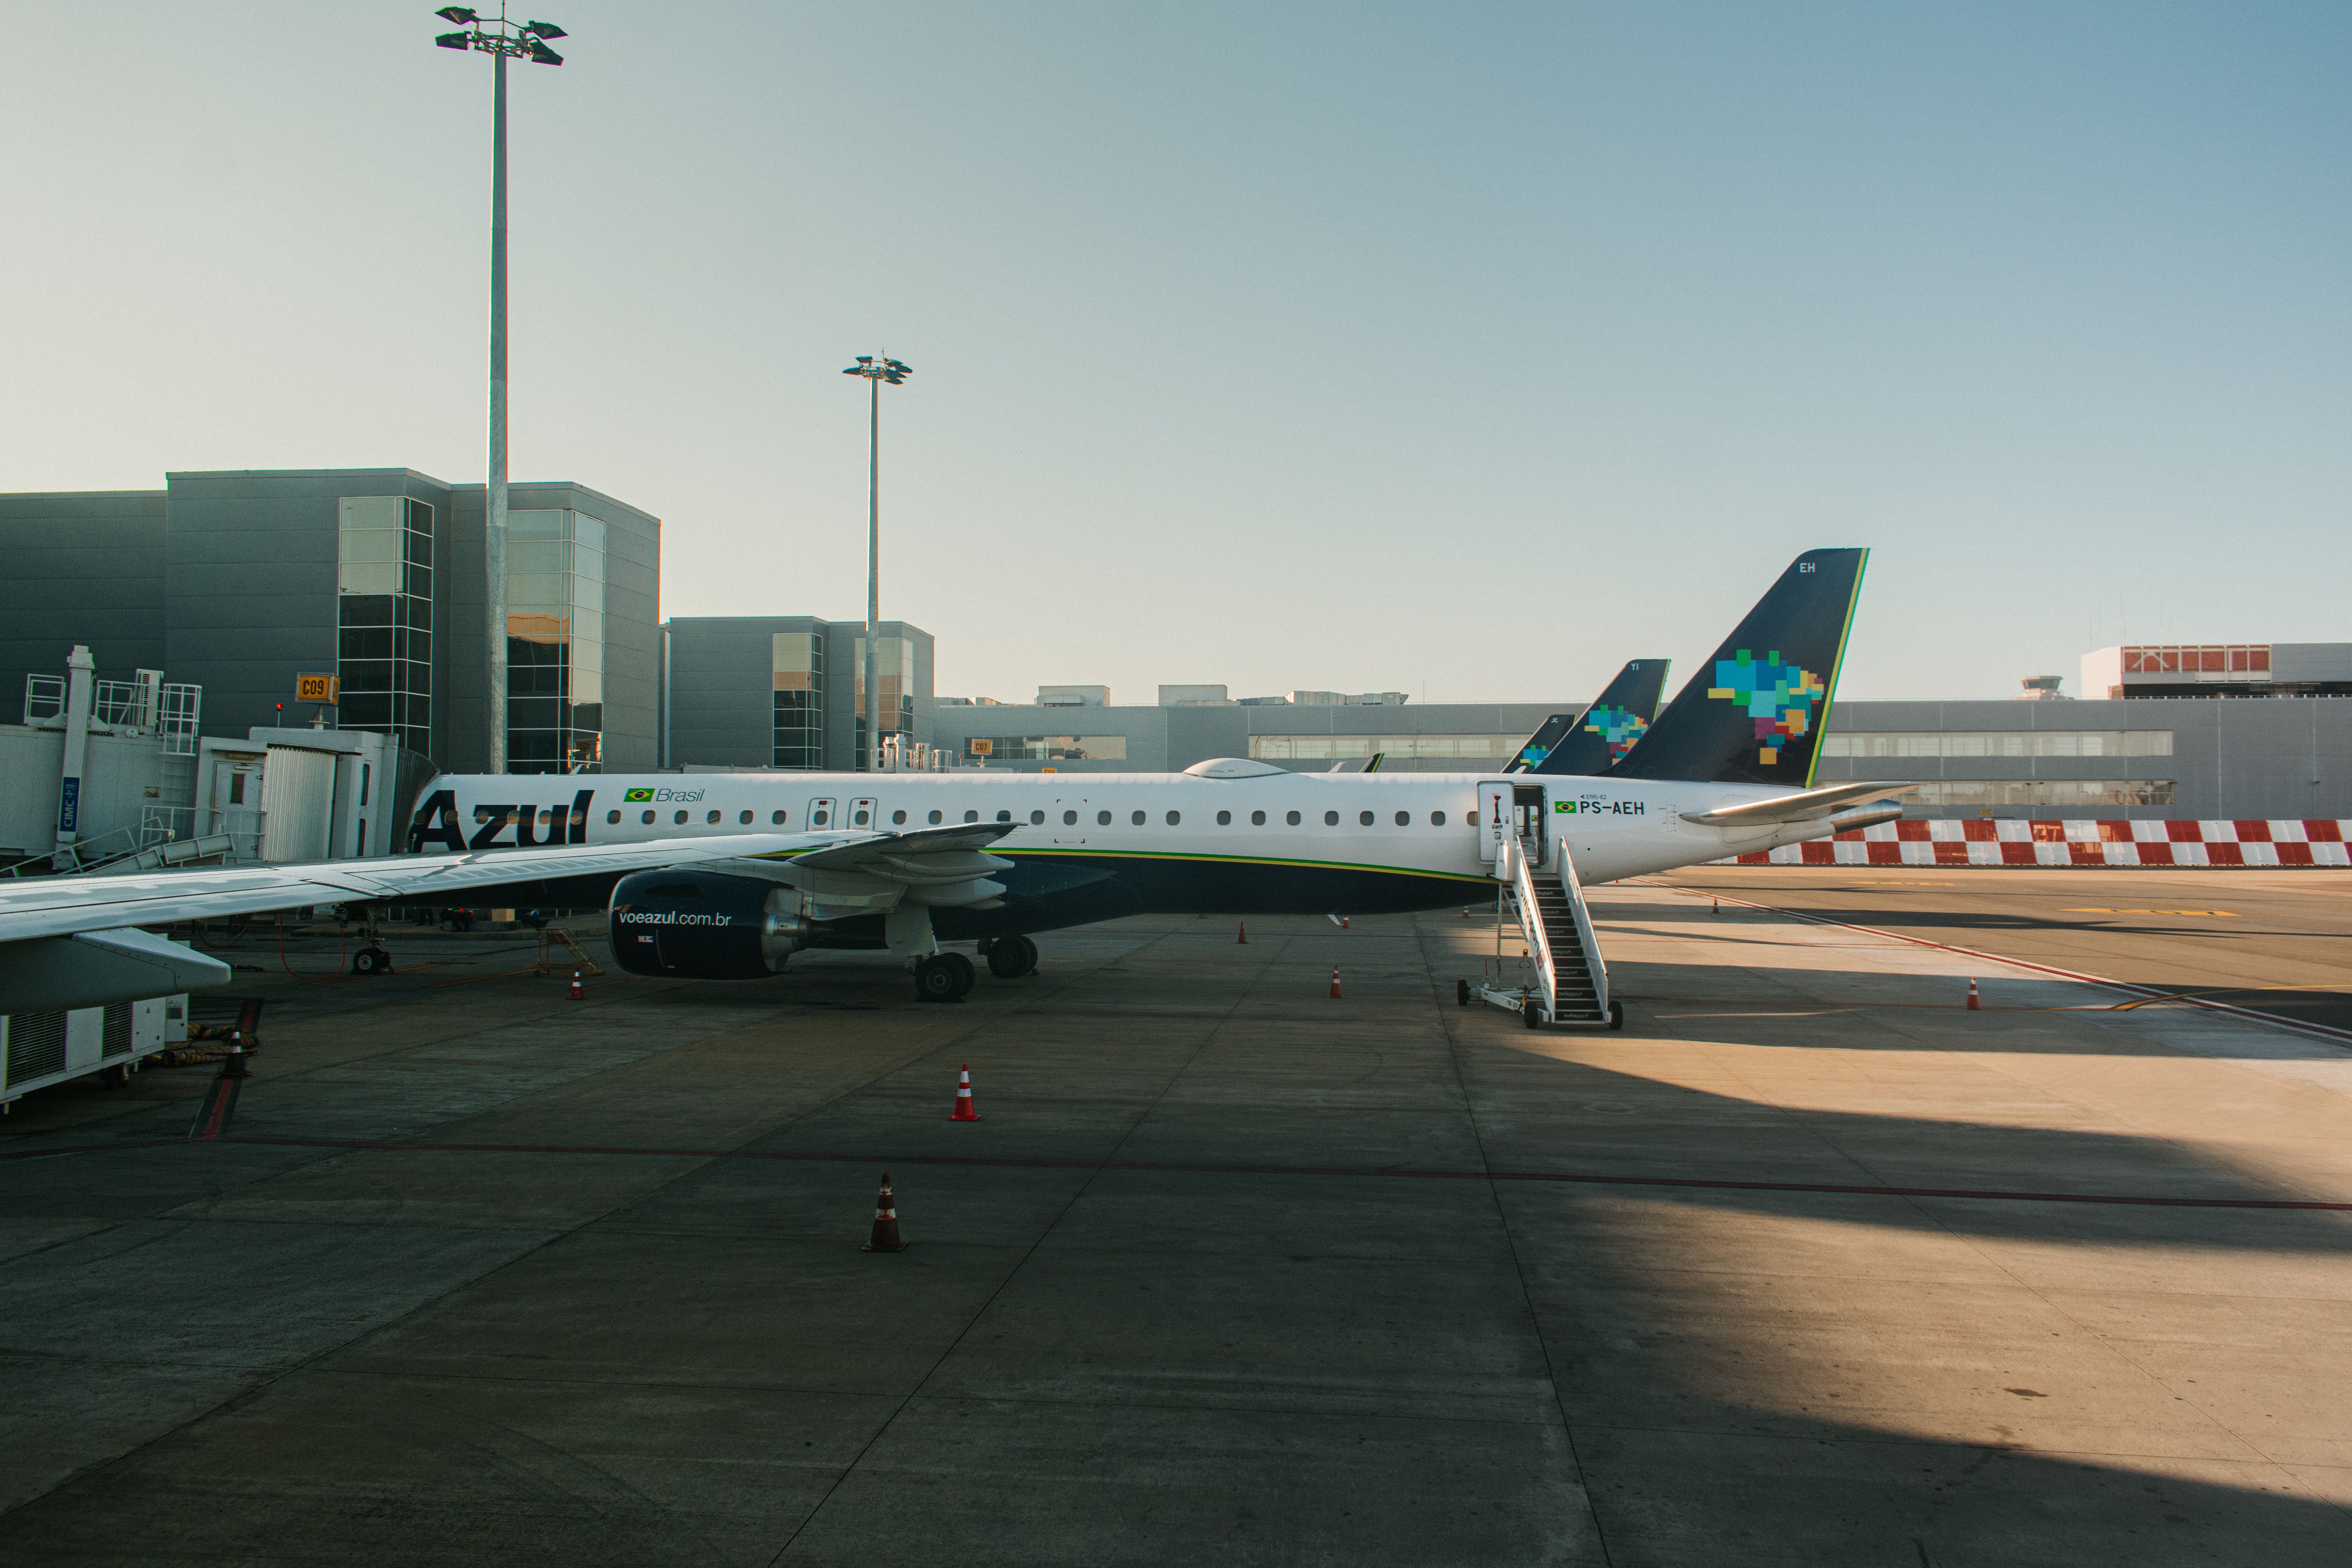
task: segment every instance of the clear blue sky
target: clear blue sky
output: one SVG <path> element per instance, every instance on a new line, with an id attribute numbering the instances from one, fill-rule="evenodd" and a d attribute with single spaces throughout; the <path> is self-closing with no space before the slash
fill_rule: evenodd
<path id="1" fill-rule="evenodd" d="M 2113 640 L 2346 639 L 2352 9 L 2340 4 L 1223 5 L 652 5 L 547 0 L 571 63 L 513 80 L 514 474 L 581 480 L 664 516 L 667 613 L 863 613 L 865 411 L 848 356 L 885 349 L 917 367 L 885 408 L 886 607 L 938 633 L 941 691 L 1024 698 L 1038 682 L 1100 681 L 1134 701 L 1160 681 L 1404 690 L 1433 700 L 1588 696 L 1625 657 L 1671 655 L 1681 678 L 1799 548 L 1865 543 L 1875 550 L 1843 692 L 1853 698 L 1990 697 Z M 454 481 L 482 477 L 488 62 L 433 48 L 429 5 L 12 6 L 0 103 L 0 489 L 153 487 L 165 469 L 409 464 Z"/>

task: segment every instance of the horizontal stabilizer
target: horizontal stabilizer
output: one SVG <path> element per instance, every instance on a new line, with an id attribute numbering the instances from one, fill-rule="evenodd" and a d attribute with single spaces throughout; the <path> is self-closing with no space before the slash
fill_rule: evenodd
<path id="1" fill-rule="evenodd" d="M 1699 826 L 1725 827 L 1762 827 L 1828 817 L 1846 807 L 1899 795 L 1920 787 L 1915 781 L 1842 784 L 1724 807 L 1706 812 L 1682 814 L 1685 820 Z"/>

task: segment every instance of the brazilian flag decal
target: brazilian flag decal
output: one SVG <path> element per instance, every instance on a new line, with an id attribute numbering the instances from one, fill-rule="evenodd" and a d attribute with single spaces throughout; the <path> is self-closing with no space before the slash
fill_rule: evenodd
<path id="1" fill-rule="evenodd" d="M 625 795 L 625 800 L 631 803 L 641 802 L 651 802 L 655 797 L 655 792 L 651 787 L 627 790 Z"/>

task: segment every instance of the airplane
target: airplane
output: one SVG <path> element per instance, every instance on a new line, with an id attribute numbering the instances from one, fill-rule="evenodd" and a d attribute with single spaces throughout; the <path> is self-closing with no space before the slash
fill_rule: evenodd
<path id="1" fill-rule="evenodd" d="M 1009 773 L 442 775 L 430 783 L 410 828 L 410 855 L 363 860 L 52 879 L 0 889 L 0 1012 L 149 996 L 226 983 L 225 965 L 132 928 L 318 903 L 359 907 L 478 901 L 488 889 L 518 906 L 606 905 L 614 958 L 632 973 L 677 978 L 750 979 L 781 973 L 793 953 L 813 949 L 882 950 L 908 964 L 923 1000 L 959 1000 L 976 981 L 971 960 L 940 943 L 974 941 L 998 978 L 1018 978 L 1038 962 L 1033 933 L 1141 913 L 1386 913 L 1448 907 L 1488 890 L 1507 833 L 1536 845 L 1565 844 L 1585 883 L 1599 883 L 1799 842 L 1900 814 L 1854 811 L 1916 786 L 1900 782 L 1813 786 L 1819 737 L 1833 696 L 1868 552 L 1837 548 L 1800 554 L 1664 713 L 1601 774 L 1558 779 L 1484 773 L 1300 773 L 1249 758 L 1213 758 L 1174 774 Z"/>
<path id="2" fill-rule="evenodd" d="M 1551 714 L 1502 771 L 1507 773 L 1530 772 L 1571 774 L 1597 774 L 1625 754 L 1655 717 L 1670 661 L 1663 659 L 1630 660 L 1592 704 L 1581 712 Z"/>

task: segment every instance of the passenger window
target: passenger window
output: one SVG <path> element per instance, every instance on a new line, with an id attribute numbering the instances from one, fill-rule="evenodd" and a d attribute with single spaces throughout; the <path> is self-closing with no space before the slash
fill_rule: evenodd
<path id="1" fill-rule="evenodd" d="M 1295 809 L 1286 813 L 1286 825 L 1291 826 L 1298 826 L 1301 822 L 1301 814 Z"/>
<path id="2" fill-rule="evenodd" d="M 1335 826 L 1339 824 L 1339 814 L 1335 809 L 1325 812 L 1325 825 Z"/>
<path id="3" fill-rule="evenodd" d="M 1396 826 L 1402 827 L 1410 825 L 1411 814 L 1406 811 L 1397 811 L 1394 817 Z"/>
<path id="4" fill-rule="evenodd" d="M 1045 822 L 1045 815 L 1043 810 L 1033 810 L 1030 814 L 1030 825 L 1041 825 Z"/>
<path id="5" fill-rule="evenodd" d="M 621 812 L 615 809 L 608 811 L 607 817 L 608 825 L 617 825 L 621 819 Z"/>
<path id="6" fill-rule="evenodd" d="M 1251 813 L 1251 821 L 1253 826 L 1264 826 L 1266 820 L 1265 813 L 1261 810 Z"/>
<path id="7" fill-rule="evenodd" d="M 853 825 L 861 827 L 868 826 L 870 812 L 869 808 L 864 805 L 857 805 L 853 813 Z"/>
<path id="8" fill-rule="evenodd" d="M 782 826 L 786 822 L 788 814 L 782 809 L 772 812 L 771 821 L 772 825 Z"/>
<path id="9" fill-rule="evenodd" d="M 749 825 L 752 823 L 755 814 L 750 809 L 745 809 L 739 812 L 739 825 Z"/>
<path id="10" fill-rule="evenodd" d="M 1147 813 L 1142 810 L 1136 810 L 1131 813 L 1131 824 L 1135 826 L 1143 826 L 1147 819 Z"/>
<path id="11" fill-rule="evenodd" d="M 1107 826 L 1110 824 L 1112 819 L 1112 815 L 1108 809 L 1097 812 L 1097 824 L 1101 826 Z"/>
<path id="12" fill-rule="evenodd" d="M 551 808 L 541 808 L 537 816 L 538 826 L 542 829 L 551 826 L 552 818 L 552 813 Z"/>
<path id="13" fill-rule="evenodd" d="M 966 823 L 976 823 L 979 819 L 979 813 L 975 810 L 967 810 L 964 814 L 962 820 Z"/>
<path id="14" fill-rule="evenodd" d="M 1066 810 L 1063 816 L 1064 825 L 1076 825 L 1077 818 L 1077 813 L 1074 810 Z"/>
<path id="15" fill-rule="evenodd" d="M 996 822 L 1009 824 L 1013 819 L 1010 810 L 1000 809 L 996 814 L 995 818 Z"/>
<path id="16" fill-rule="evenodd" d="M 1217 815 L 1216 820 L 1218 826 L 1226 826 L 1231 824 L 1231 811 L 1220 810 Z"/>
<path id="17" fill-rule="evenodd" d="M 893 812 L 891 820 L 894 826 L 904 825 L 907 821 L 907 811 L 900 809 Z"/>
<path id="18" fill-rule="evenodd" d="M 1446 814 L 1442 810 L 1431 812 L 1430 819 L 1432 826 L 1444 826 L 1446 820 Z"/>
<path id="19" fill-rule="evenodd" d="M 645 825 L 652 825 L 656 819 L 656 812 L 648 808 L 641 814 L 641 822 Z"/>
<path id="20" fill-rule="evenodd" d="M 1373 825 L 1375 818 L 1375 814 L 1368 809 L 1360 813 L 1360 826 L 1369 826 Z"/>
<path id="21" fill-rule="evenodd" d="M 675 812 L 674 816 L 674 824 L 678 825 L 685 825 L 688 819 L 688 813 L 682 809 Z"/>
<path id="22" fill-rule="evenodd" d="M 928 818 L 929 824 L 937 825 L 943 821 L 943 812 L 935 809 L 929 813 Z"/>
<path id="23" fill-rule="evenodd" d="M 1166 815 L 1167 825 L 1171 826 L 1178 826 L 1181 822 L 1181 812 L 1171 809 Z"/>
<path id="24" fill-rule="evenodd" d="M 709 825 L 717 825 L 721 821 L 722 814 L 719 809 L 712 809 L 707 812 L 706 822 Z"/>

